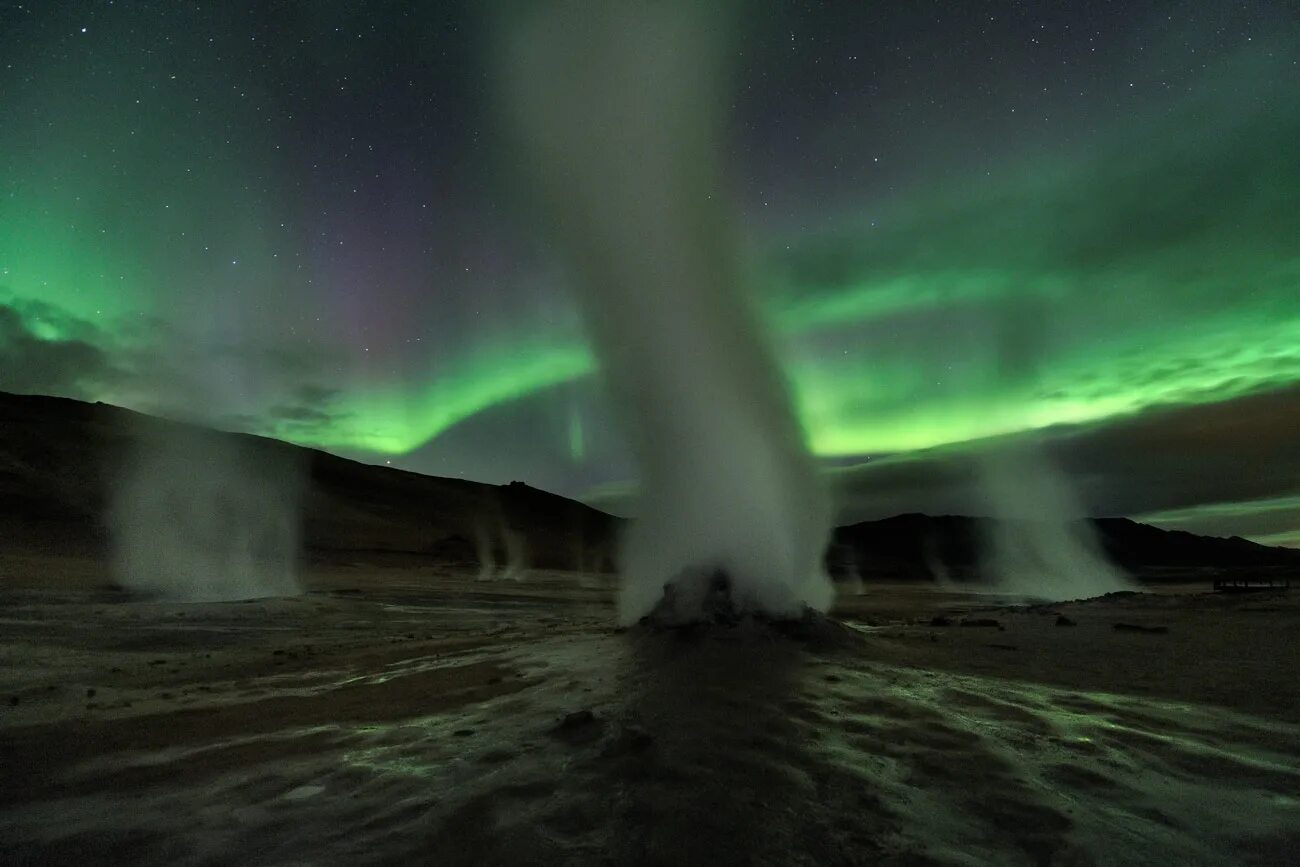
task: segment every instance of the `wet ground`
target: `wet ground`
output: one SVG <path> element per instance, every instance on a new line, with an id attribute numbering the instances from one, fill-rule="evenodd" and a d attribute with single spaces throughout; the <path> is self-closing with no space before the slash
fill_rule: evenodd
<path id="1" fill-rule="evenodd" d="M 276 864 L 1287 864 L 1300 863 L 1300 603 L 1296 595 L 1217 596 L 1189 588 L 1050 606 L 1009 606 L 1008 600 L 917 586 L 878 586 L 841 599 L 833 618 L 805 629 L 617 630 L 607 578 L 536 572 L 519 582 L 480 582 L 467 573 L 390 566 L 317 569 L 302 597 L 227 604 L 159 605 L 73 580 L 0 584 L 0 863 Z"/>

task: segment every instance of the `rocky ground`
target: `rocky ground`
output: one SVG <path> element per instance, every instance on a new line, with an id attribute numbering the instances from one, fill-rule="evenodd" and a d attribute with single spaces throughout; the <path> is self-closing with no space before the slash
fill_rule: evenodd
<path id="1" fill-rule="evenodd" d="M 1038 607 L 929 586 L 877 586 L 841 599 L 831 620 L 793 629 L 749 622 L 710 629 L 615 629 L 609 578 L 533 572 L 520 582 L 475 581 L 471 574 L 399 564 L 317 567 L 303 597 L 187 606 L 130 599 L 74 564 L 9 560 L 0 571 L 0 862 L 23 864 L 808 864 L 1294 864 L 1300 854 L 1300 594 L 1220 596 L 1195 587 Z"/>

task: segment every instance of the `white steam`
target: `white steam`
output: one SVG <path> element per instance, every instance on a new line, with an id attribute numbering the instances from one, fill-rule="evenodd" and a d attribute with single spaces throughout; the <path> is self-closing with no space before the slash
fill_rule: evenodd
<path id="1" fill-rule="evenodd" d="M 623 541 L 620 616 L 628 623 L 651 611 L 673 581 L 680 614 L 688 617 L 714 571 L 727 573 L 734 606 L 784 616 L 828 607 L 834 594 L 822 562 L 830 525 L 830 506 L 793 414 L 787 390 L 740 284 L 727 224 L 719 162 L 724 84 L 724 36 L 734 22 L 720 10 L 732 4 L 686 0 L 581 0 L 534 4 L 516 11 L 505 26 L 500 59 L 505 111 L 539 180 L 553 229 L 574 264 L 586 319 L 609 388 L 624 417 L 643 472 L 640 516 Z"/>
<path id="2" fill-rule="evenodd" d="M 479 569 L 476 580 L 483 581 L 496 580 L 523 581 L 528 574 L 527 540 L 523 533 L 508 526 L 499 514 L 492 520 L 480 518 L 475 527 L 475 543 Z M 497 553 L 502 552 L 502 557 L 498 558 Z"/>
<path id="3" fill-rule="evenodd" d="M 114 491 L 110 512 L 115 579 L 124 587 L 178 601 L 215 601 L 297 594 L 296 573 L 299 542 L 298 504 L 300 475 L 290 456 L 267 454 L 245 438 L 160 423 L 142 432 L 135 442 L 135 452 Z"/>
<path id="4" fill-rule="evenodd" d="M 994 448 L 980 460 L 980 478 L 993 518 L 985 542 L 985 570 L 999 591 L 1051 600 L 1062 600 L 1092 597 L 1119 590 L 1132 589 L 1131 581 L 1107 560 L 1084 510 L 1068 480 L 1035 443 L 1024 439 Z"/>
<path id="5" fill-rule="evenodd" d="M 1032 432 L 1004 438 L 982 454 L 978 462 L 978 477 L 991 521 L 984 535 L 983 576 L 1002 592 L 1052 600 L 1084 598 L 1134 587 L 1132 581 L 1107 560 L 1082 504 L 1065 472 L 1056 466 Z M 1027 296 L 1016 305 L 999 308 L 988 329 L 993 342 L 995 386 L 1004 393 L 1003 413 L 1012 420 L 1015 407 L 1029 403 L 1035 390 L 1037 374 L 1053 325 L 1070 317 L 1052 298 Z"/>

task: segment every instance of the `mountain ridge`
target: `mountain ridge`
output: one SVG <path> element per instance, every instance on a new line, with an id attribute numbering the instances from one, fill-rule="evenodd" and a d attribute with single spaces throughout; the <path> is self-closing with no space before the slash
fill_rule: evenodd
<path id="1" fill-rule="evenodd" d="M 592 571 L 612 571 L 616 538 L 624 520 L 577 501 L 518 482 L 501 485 L 427 475 L 363 462 L 253 434 L 215 431 L 106 404 L 57 397 L 0 393 L 0 544 L 10 548 L 104 555 L 107 550 L 107 512 L 111 488 L 142 436 L 171 429 L 205 437 L 226 438 L 274 463 L 301 466 L 304 546 L 308 559 L 394 555 L 413 556 L 439 563 L 474 565 L 492 564 Z M 826 558 L 832 573 L 841 578 L 856 574 L 868 579 L 970 581 L 979 577 L 979 544 L 988 518 L 907 513 L 836 527 Z M 1091 518 L 1104 552 L 1122 568 L 1148 581 L 1199 577 L 1208 570 L 1300 570 L 1300 550 L 1267 547 L 1238 537 L 1220 538 L 1158 528 L 1125 518 Z"/>

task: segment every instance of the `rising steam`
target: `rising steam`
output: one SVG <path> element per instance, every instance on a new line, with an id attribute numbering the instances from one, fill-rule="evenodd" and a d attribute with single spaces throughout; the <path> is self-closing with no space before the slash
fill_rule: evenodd
<path id="1" fill-rule="evenodd" d="M 120 585 L 175 601 L 217 601 L 297 594 L 296 569 L 299 546 L 298 501 L 300 472 L 289 454 L 269 455 L 245 438 L 169 424 L 156 424 L 138 434 L 134 453 L 116 486 L 110 512 L 115 574 Z"/>
<path id="2" fill-rule="evenodd" d="M 1133 588 L 1130 580 L 1107 560 L 1074 490 L 1063 472 L 1054 466 L 1036 443 L 1023 439 L 1019 442 L 1000 446 L 981 458 L 980 476 L 992 517 L 985 542 L 985 574 L 1001 592 L 1052 600 L 1065 600 L 1098 596 L 1109 592 Z"/>
<path id="3" fill-rule="evenodd" d="M 1067 474 L 1053 462 L 1032 432 L 1002 439 L 980 455 L 977 475 L 991 519 L 983 541 L 983 574 L 999 591 L 1042 599 L 1063 600 L 1090 597 L 1133 587 L 1132 582 L 1108 561 Z M 1025 298 L 1019 307 L 1007 306 L 1000 310 L 987 331 L 993 340 L 994 372 L 1009 397 L 1003 412 L 1009 417 L 1018 400 L 1025 403 L 1025 393 L 1034 388 L 1045 339 L 1051 324 L 1065 313 L 1049 298 Z"/>
<path id="4" fill-rule="evenodd" d="M 796 615 L 806 606 L 825 611 L 834 594 L 822 564 L 831 513 L 786 391 L 739 281 L 726 219 L 719 146 L 726 79 L 724 38 L 733 22 L 723 4 L 686 0 L 579 0 L 531 4 L 504 24 L 499 58 L 506 115 L 540 184 L 552 229 L 572 261 L 586 320 L 608 386 L 623 415 L 643 472 L 640 517 L 623 541 L 621 618 L 631 622 L 650 611 L 673 583 L 678 617 L 694 617 L 714 573 L 726 573 L 734 606 L 779 615 Z"/>

